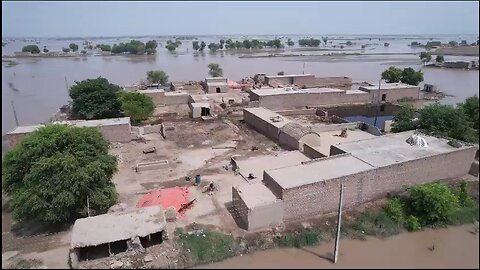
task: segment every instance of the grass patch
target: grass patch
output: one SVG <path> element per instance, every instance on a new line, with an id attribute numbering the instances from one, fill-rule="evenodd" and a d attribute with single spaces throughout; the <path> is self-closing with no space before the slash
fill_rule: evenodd
<path id="1" fill-rule="evenodd" d="M 399 234 L 402 230 L 402 224 L 396 221 L 392 218 L 384 211 L 370 211 L 368 210 L 361 213 L 356 219 L 346 222 L 342 230 L 344 234 L 353 238 L 358 238 L 363 239 L 367 235 L 381 237 L 386 237 L 392 235 Z"/>
<path id="2" fill-rule="evenodd" d="M 177 239 L 184 249 L 190 252 L 192 258 L 195 263 L 208 263 L 215 262 L 234 256 L 234 239 L 232 235 L 224 234 L 220 232 L 210 231 L 205 230 L 205 231 L 198 233 L 184 233 L 180 231 L 176 231 L 178 237 Z"/>
<path id="3" fill-rule="evenodd" d="M 275 240 L 276 244 L 282 247 L 297 247 L 297 248 L 305 246 L 310 246 L 317 245 L 321 239 L 321 235 L 320 231 L 316 230 L 305 230 L 300 232 L 289 232 L 283 235 Z"/>

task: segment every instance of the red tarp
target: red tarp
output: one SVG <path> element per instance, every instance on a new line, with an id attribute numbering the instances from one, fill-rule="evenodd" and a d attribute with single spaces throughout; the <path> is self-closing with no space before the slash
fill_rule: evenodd
<path id="1" fill-rule="evenodd" d="M 178 211 L 183 205 L 189 203 L 189 187 L 176 187 L 170 188 L 160 189 L 152 192 L 145 195 L 139 200 L 137 204 L 137 208 L 144 207 L 161 205 L 165 209 L 172 206 Z M 177 216 L 179 217 L 183 217 L 185 213 L 178 213 Z"/>

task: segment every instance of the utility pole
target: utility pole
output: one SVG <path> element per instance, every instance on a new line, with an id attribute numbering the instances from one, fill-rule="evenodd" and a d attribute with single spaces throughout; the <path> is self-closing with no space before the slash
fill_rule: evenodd
<path id="1" fill-rule="evenodd" d="M 67 81 L 67 77 L 65 75 L 65 82 L 67 93 L 69 90 L 69 89 Z"/>
<path id="2" fill-rule="evenodd" d="M 343 199 L 343 184 L 341 184 L 340 187 L 340 192 L 339 207 L 338 211 L 337 230 L 335 243 L 334 256 L 334 263 L 337 263 L 338 255 L 339 241 L 340 237 L 341 223 L 342 207 Z"/>
<path id="3" fill-rule="evenodd" d="M 374 122 L 374 127 L 376 127 L 378 114 L 378 106 L 380 102 L 380 92 L 381 86 L 380 88 L 381 82 L 381 78 L 379 81 L 379 85 L 377 99 L 375 106 L 376 108 L 376 112 Z"/>
<path id="4" fill-rule="evenodd" d="M 87 212 L 88 218 L 90 216 L 89 205 L 89 197 L 87 194 Z"/>
<path id="5" fill-rule="evenodd" d="M 18 128 L 19 124 L 19 123 L 15 108 L 13 100 L 11 102 L 12 107 L 15 120 L 16 125 Z"/>
<path id="6" fill-rule="evenodd" d="M 303 69 L 302 74 L 305 74 L 305 61 L 303 64 Z"/>

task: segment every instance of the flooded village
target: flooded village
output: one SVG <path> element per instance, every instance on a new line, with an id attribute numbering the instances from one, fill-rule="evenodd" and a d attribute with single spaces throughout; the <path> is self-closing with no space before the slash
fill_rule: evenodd
<path id="1" fill-rule="evenodd" d="M 478 36 L 286 35 L 270 36 L 193 35 L 63 39 L 9 38 L 2 41 L 2 139 L 2 268 L 128 269 L 133 268 L 434 268 L 478 268 L 479 147 L 478 142 Z"/>

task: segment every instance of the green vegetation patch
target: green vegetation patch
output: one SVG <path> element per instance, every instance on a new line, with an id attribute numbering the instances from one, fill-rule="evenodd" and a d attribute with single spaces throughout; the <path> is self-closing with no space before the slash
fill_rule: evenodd
<path id="1" fill-rule="evenodd" d="M 276 244 L 282 247 L 297 247 L 297 248 L 305 246 L 310 246 L 317 245 L 321 239 L 321 235 L 320 231 L 308 229 L 300 232 L 289 232 L 283 235 L 276 239 Z"/>
<path id="2" fill-rule="evenodd" d="M 185 250 L 189 251 L 195 263 L 206 263 L 215 262 L 234 256 L 234 236 L 218 232 L 206 230 L 196 233 L 193 232 L 185 233 L 181 230 L 176 230 L 177 241 L 182 245 Z"/>

